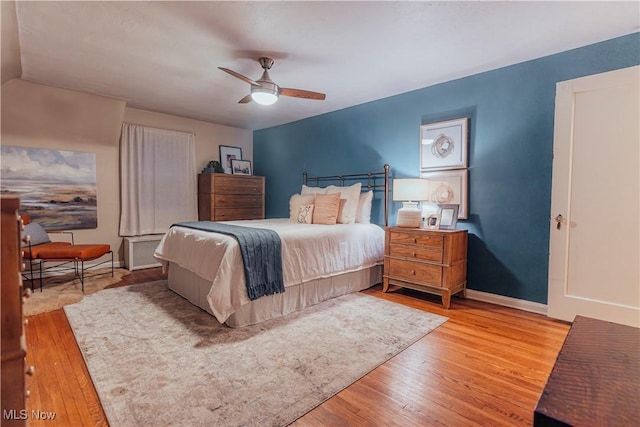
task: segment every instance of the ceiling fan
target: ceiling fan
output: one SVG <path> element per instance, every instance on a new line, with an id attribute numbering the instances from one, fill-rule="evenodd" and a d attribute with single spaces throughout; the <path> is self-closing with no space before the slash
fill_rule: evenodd
<path id="1" fill-rule="evenodd" d="M 242 80 L 251 85 L 250 94 L 241 99 L 238 103 L 248 103 L 252 101 L 262 105 L 270 105 L 275 103 L 280 95 L 307 99 L 322 100 L 326 98 L 326 94 L 306 90 L 287 88 L 283 88 L 279 86 L 271 80 L 268 71 L 274 63 L 273 59 L 266 57 L 260 57 L 259 62 L 264 71 L 260 79 L 255 81 L 232 70 L 222 67 L 217 67 L 221 70 L 237 78 Z"/>

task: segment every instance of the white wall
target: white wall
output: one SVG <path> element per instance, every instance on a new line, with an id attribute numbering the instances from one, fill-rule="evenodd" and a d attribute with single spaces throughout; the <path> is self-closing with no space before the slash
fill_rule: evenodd
<path id="1" fill-rule="evenodd" d="M 226 145 L 241 147 L 243 159 L 253 161 L 253 132 L 249 130 L 236 128 L 164 114 L 130 108 L 125 108 L 124 122 L 135 124 L 166 129 L 194 132 L 196 136 L 196 153 L 197 165 L 199 172 L 210 160 L 219 160 L 219 145 Z"/>
<path id="2" fill-rule="evenodd" d="M 217 160 L 219 156 L 219 145 L 241 146 L 244 159 L 253 160 L 253 138 L 252 131 L 126 107 L 126 101 L 92 94 L 57 88 L 17 79 L 3 83 L 1 93 L 1 144 L 7 145 L 96 153 L 96 169 L 98 212 L 98 228 L 74 231 L 76 243 L 109 243 L 114 251 L 116 259 L 122 260 L 124 255 L 122 238 L 118 236 L 120 209 L 119 141 L 123 121 L 130 123 L 167 129 L 194 132 L 196 136 L 196 157 L 199 170 L 211 160 Z"/>

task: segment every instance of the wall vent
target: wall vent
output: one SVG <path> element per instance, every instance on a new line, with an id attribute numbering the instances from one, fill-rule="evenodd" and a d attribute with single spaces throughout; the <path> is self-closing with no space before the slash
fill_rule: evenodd
<path id="1" fill-rule="evenodd" d="M 153 256 L 155 250 L 163 236 L 164 235 L 147 235 L 143 236 L 125 237 L 124 255 L 127 269 L 131 271 L 141 269 L 156 267 L 162 265 Z"/>

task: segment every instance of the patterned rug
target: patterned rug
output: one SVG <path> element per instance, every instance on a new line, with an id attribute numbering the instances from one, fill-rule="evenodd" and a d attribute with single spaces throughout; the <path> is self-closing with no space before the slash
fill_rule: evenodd
<path id="1" fill-rule="evenodd" d="M 446 318 L 360 293 L 352 294 L 330 300 L 296 313 L 256 325 L 235 329 L 220 325 L 216 319 L 169 290 L 165 280 L 111 289 L 86 297 L 80 302 L 64 308 L 111 426 L 179 425 L 200 426 L 277 426 L 289 424 L 406 348 L 446 321 Z"/>
<path id="2" fill-rule="evenodd" d="M 87 274 L 101 274 L 97 277 L 85 277 L 84 295 L 79 278 L 74 278 L 73 274 L 57 276 L 52 278 L 47 278 L 42 293 L 40 290 L 38 281 L 36 279 L 35 289 L 30 297 L 26 299 L 23 308 L 24 315 L 28 316 L 51 311 L 61 308 L 66 305 L 78 302 L 86 295 L 92 294 L 120 281 L 122 278 L 130 273 L 128 270 L 118 268 L 114 269 L 114 276 L 111 277 L 110 268 L 106 269 L 98 269 Z M 27 280 L 23 280 L 23 286 L 30 288 L 30 282 Z"/>

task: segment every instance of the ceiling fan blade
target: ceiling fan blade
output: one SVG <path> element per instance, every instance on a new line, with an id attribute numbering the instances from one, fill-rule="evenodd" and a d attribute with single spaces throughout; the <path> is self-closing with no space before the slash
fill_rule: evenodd
<path id="1" fill-rule="evenodd" d="M 252 101 L 251 93 L 241 99 L 238 103 L 248 103 Z"/>
<path id="2" fill-rule="evenodd" d="M 217 67 L 221 70 L 227 73 L 252 85 L 259 86 L 261 86 L 261 84 L 253 80 L 234 71 L 223 67 Z"/>
<path id="3" fill-rule="evenodd" d="M 325 100 L 326 96 L 325 94 L 316 92 L 298 89 L 288 88 L 280 88 L 280 95 L 294 97 L 309 99 L 320 100 Z"/>

